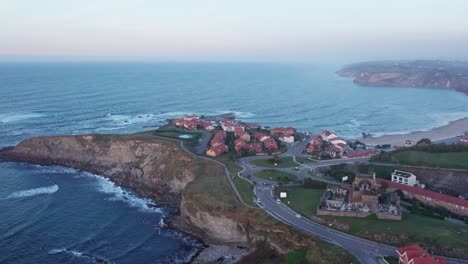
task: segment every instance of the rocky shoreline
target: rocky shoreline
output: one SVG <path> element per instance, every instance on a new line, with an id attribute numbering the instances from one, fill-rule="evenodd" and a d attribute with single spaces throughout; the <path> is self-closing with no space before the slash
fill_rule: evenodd
<path id="1" fill-rule="evenodd" d="M 200 258 L 204 262 L 208 259 L 216 259 L 217 263 L 229 263 L 233 259 L 239 259 L 248 253 L 248 249 L 258 241 L 266 240 L 281 254 L 316 243 L 311 236 L 299 236 L 284 225 L 279 225 L 262 211 L 243 207 L 237 200 L 226 179 L 224 169 L 221 165 L 209 160 L 203 159 L 185 151 L 175 142 L 144 134 L 120 135 L 106 135 L 94 134 L 75 136 L 50 136 L 27 139 L 16 146 L 0 150 L 0 160 L 32 163 L 42 165 L 59 165 L 85 171 L 104 176 L 118 185 L 133 191 L 140 196 L 156 200 L 160 204 L 169 205 L 177 208 L 167 218 L 168 226 L 177 230 L 198 238 L 208 246 L 194 257 L 194 261 Z M 217 186 L 208 192 L 206 186 Z"/>

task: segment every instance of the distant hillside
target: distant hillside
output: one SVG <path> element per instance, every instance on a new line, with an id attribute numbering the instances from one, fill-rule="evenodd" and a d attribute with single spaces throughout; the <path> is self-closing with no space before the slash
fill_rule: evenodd
<path id="1" fill-rule="evenodd" d="M 365 62 L 348 65 L 337 72 L 338 75 L 344 77 L 350 77 L 354 78 L 354 82 L 360 85 L 369 86 L 400 87 L 411 87 L 432 88 L 451 89 L 468 94 L 468 62 L 448 61 L 378 61 L 374 62 Z"/>

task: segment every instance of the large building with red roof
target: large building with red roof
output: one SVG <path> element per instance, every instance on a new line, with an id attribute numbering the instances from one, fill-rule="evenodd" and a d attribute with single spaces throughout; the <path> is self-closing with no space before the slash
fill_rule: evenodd
<path id="1" fill-rule="evenodd" d="M 446 262 L 444 256 L 433 256 L 417 245 L 412 245 L 396 249 L 399 256 L 399 264 L 445 264 Z"/>
<path id="2" fill-rule="evenodd" d="M 464 216 L 468 216 L 468 200 L 463 199 L 442 194 L 424 189 L 394 182 L 383 179 L 379 180 L 388 184 L 388 186 L 402 191 L 406 197 L 419 200 L 420 202 L 429 206 L 437 207 L 438 206 L 445 208 L 450 211 L 456 214 Z"/>

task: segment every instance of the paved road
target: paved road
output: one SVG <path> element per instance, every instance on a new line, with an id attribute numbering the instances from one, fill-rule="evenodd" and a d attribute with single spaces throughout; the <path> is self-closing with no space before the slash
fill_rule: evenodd
<path id="1" fill-rule="evenodd" d="M 296 217 L 296 213 L 282 203 L 278 204 L 273 198 L 271 186 L 256 186 L 255 191 L 259 200 L 260 198 L 260 205 L 264 210 L 277 219 L 300 230 L 320 237 L 329 242 L 344 248 L 352 254 L 362 263 L 377 263 L 376 257 L 384 255 L 396 256 L 395 248 L 387 245 L 377 243 L 363 239 L 344 233 L 337 231 L 302 217 L 300 218 Z"/>

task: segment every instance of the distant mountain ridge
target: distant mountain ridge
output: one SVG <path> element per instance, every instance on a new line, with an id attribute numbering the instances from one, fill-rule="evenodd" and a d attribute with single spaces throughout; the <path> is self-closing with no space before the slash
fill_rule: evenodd
<path id="1" fill-rule="evenodd" d="M 344 77 L 353 77 L 355 83 L 364 86 L 404 87 L 438 88 L 443 89 L 452 89 L 463 93 L 468 94 L 468 62 L 456 61 L 443 61 L 417 60 L 415 61 L 382 61 L 364 62 L 347 65 L 337 72 L 338 75 Z"/>

